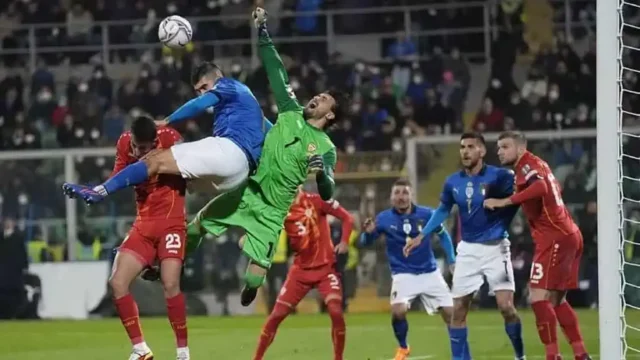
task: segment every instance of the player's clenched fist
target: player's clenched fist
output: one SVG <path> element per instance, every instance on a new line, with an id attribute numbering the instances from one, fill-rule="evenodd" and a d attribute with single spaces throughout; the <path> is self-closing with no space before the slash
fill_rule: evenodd
<path id="1" fill-rule="evenodd" d="M 367 218 L 364 222 L 363 226 L 363 230 L 367 233 L 373 233 L 375 230 L 376 225 L 374 219 L 370 218 Z"/>
<path id="2" fill-rule="evenodd" d="M 324 161 L 321 155 L 315 154 L 317 155 L 313 155 L 308 158 L 308 172 L 311 173 L 316 173 L 320 172 L 324 170 Z"/>
<path id="3" fill-rule="evenodd" d="M 254 27 L 259 28 L 266 23 L 267 19 L 267 11 L 260 7 L 258 7 L 253 11 L 252 15 L 254 22 Z"/>

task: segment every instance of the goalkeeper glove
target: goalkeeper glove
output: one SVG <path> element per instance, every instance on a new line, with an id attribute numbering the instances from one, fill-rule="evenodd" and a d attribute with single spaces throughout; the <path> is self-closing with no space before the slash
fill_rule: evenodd
<path id="1" fill-rule="evenodd" d="M 267 17 L 267 11 L 260 7 L 258 7 L 253 11 L 252 15 L 254 22 L 254 26 L 258 29 L 266 25 Z"/>
<path id="2" fill-rule="evenodd" d="M 310 156 L 308 159 L 308 171 L 311 173 L 318 173 L 324 171 L 324 161 L 321 155 L 317 155 Z"/>

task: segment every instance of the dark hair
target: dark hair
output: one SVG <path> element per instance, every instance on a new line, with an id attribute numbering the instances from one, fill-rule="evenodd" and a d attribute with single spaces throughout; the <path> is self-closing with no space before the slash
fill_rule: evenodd
<path id="1" fill-rule="evenodd" d="M 483 145 L 486 145 L 485 139 L 483 135 L 479 133 L 475 132 L 466 132 L 462 134 L 460 138 L 461 141 L 465 139 L 474 139 L 478 141 Z"/>
<path id="2" fill-rule="evenodd" d="M 131 127 L 131 131 L 132 135 L 136 142 L 149 143 L 155 141 L 156 137 L 156 126 L 154 120 L 146 116 L 139 116 L 133 120 Z"/>
<path id="3" fill-rule="evenodd" d="M 513 139 L 515 142 L 526 145 L 527 141 L 525 136 L 522 132 L 516 131 L 507 131 L 503 132 L 499 135 L 498 140 L 509 139 Z"/>
<path id="4" fill-rule="evenodd" d="M 393 186 L 403 186 L 410 187 L 412 186 L 410 181 L 408 179 L 402 178 L 398 178 L 393 184 Z"/>
<path id="5" fill-rule="evenodd" d="M 333 89 L 325 92 L 329 95 L 334 99 L 335 103 L 331 110 L 334 114 L 334 119 L 329 123 L 324 128 L 331 126 L 331 125 L 340 121 L 345 117 L 348 112 L 348 106 L 350 99 L 349 95 L 345 92 L 338 90 Z"/>
<path id="6" fill-rule="evenodd" d="M 213 73 L 220 73 L 222 76 L 222 71 L 219 66 L 212 62 L 203 62 L 193 68 L 191 77 L 191 81 L 193 85 L 197 84 L 202 78 Z"/>

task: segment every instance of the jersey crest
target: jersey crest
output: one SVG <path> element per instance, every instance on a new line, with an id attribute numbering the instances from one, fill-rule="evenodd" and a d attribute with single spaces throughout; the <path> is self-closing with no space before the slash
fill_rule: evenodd
<path id="1" fill-rule="evenodd" d="M 311 143 L 309 143 L 307 147 L 307 152 L 310 153 L 315 153 L 317 149 L 317 146 L 315 144 Z"/>

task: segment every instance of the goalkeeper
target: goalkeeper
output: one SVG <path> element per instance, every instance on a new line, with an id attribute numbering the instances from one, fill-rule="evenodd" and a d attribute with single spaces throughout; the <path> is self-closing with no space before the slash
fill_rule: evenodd
<path id="1" fill-rule="evenodd" d="M 245 186 L 215 198 L 200 211 L 188 227 L 188 248 L 192 249 L 199 244 L 203 235 L 209 233 L 219 237 L 231 226 L 242 227 L 246 233 L 239 245 L 250 260 L 244 279 L 245 283 L 241 297 L 242 306 L 247 306 L 255 299 L 258 289 L 263 283 L 275 252 L 279 235 L 289 208 L 296 196 L 297 188 L 305 182 L 309 173 L 315 174 L 319 194 L 323 200 L 328 200 L 333 196 L 334 184 L 333 173 L 336 161 L 336 148 L 324 130 L 339 120 L 347 105 L 347 97 L 337 92 L 327 91 L 315 96 L 303 108 L 298 102 L 288 82 L 288 76 L 280 57 L 271 40 L 266 28 L 266 12 L 260 7 L 253 12 L 254 22 L 259 31 L 259 54 L 277 103 L 278 111 L 277 122 L 266 136 L 261 159 L 255 175 L 251 176 Z"/>

